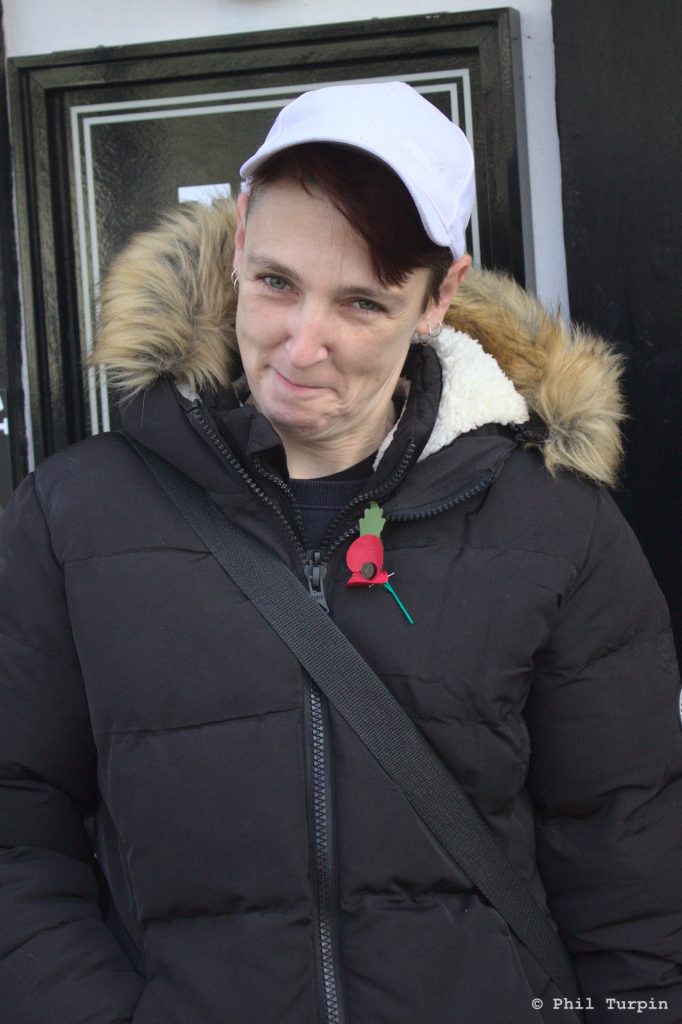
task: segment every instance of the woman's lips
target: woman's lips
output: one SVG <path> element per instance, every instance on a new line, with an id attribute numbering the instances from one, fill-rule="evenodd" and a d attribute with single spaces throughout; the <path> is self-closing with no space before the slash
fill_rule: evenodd
<path id="1" fill-rule="evenodd" d="M 320 390 L 326 387 L 325 385 L 300 384 L 292 381 L 280 372 L 273 368 L 273 371 L 280 382 L 287 388 L 296 392 L 302 393 Z"/>

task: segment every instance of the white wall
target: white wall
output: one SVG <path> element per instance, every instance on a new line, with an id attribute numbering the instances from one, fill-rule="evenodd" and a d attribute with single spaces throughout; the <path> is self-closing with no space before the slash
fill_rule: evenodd
<path id="1" fill-rule="evenodd" d="M 416 14 L 431 14 L 444 8 L 437 0 L 292 0 L 3 0 L 6 50 L 9 57 L 58 51 L 224 34 Z M 551 10 L 551 0 L 512 0 L 512 4 L 520 11 L 529 155 L 531 204 L 537 293 L 547 303 L 568 312 L 568 302 L 562 216 L 559 152 L 554 97 L 555 84 Z M 451 12 L 501 7 L 499 0 L 451 0 L 446 9 Z"/>

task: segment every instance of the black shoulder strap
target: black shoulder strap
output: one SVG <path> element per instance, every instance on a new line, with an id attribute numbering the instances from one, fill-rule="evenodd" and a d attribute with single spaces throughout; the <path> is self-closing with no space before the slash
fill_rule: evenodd
<path id="1" fill-rule="evenodd" d="M 204 490 L 161 458 L 125 435 L 206 547 L 296 656 L 299 662 L 364 743 L 448 853 L 506 921 L 566 998 L 579 999 L 579 992 L 569 956 L 560 941 L 552 921 L 517 874 L 473 805 L 418 728 L 355 648 L 276 555 L 228 521 Z"/>

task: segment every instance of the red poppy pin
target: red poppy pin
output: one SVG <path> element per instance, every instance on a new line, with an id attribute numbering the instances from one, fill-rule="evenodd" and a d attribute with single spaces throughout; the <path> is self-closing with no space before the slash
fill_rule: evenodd
<path id="1" fill-rule="evenodd" d="M 350 545 L 346 555 L 346 562 L 351 574 L 346 586 L 366 586 L 383 585 L 395 599 L 410 624 L 414 621 L 405 608 L 389 581 L 389 575 L 383 567 L 384 549 L 380 537 L 385 521 L 381 507 L 375 502 L 371 502 L 359 521 L 360 536 Z"/>

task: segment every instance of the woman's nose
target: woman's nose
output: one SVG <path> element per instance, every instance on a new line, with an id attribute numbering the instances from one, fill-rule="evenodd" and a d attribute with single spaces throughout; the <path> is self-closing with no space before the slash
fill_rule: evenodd
<path id="1" fill-rule="evenodd" d="M 327 358 L 328 354 L 328 318 L 322 309 L 311 304 L 306 303 L 299 306 L 291 315 L 289 325 L 289 335 L 287 343 L 287 352 L 292 365 L 303 367 L 315 364 Z"/>

